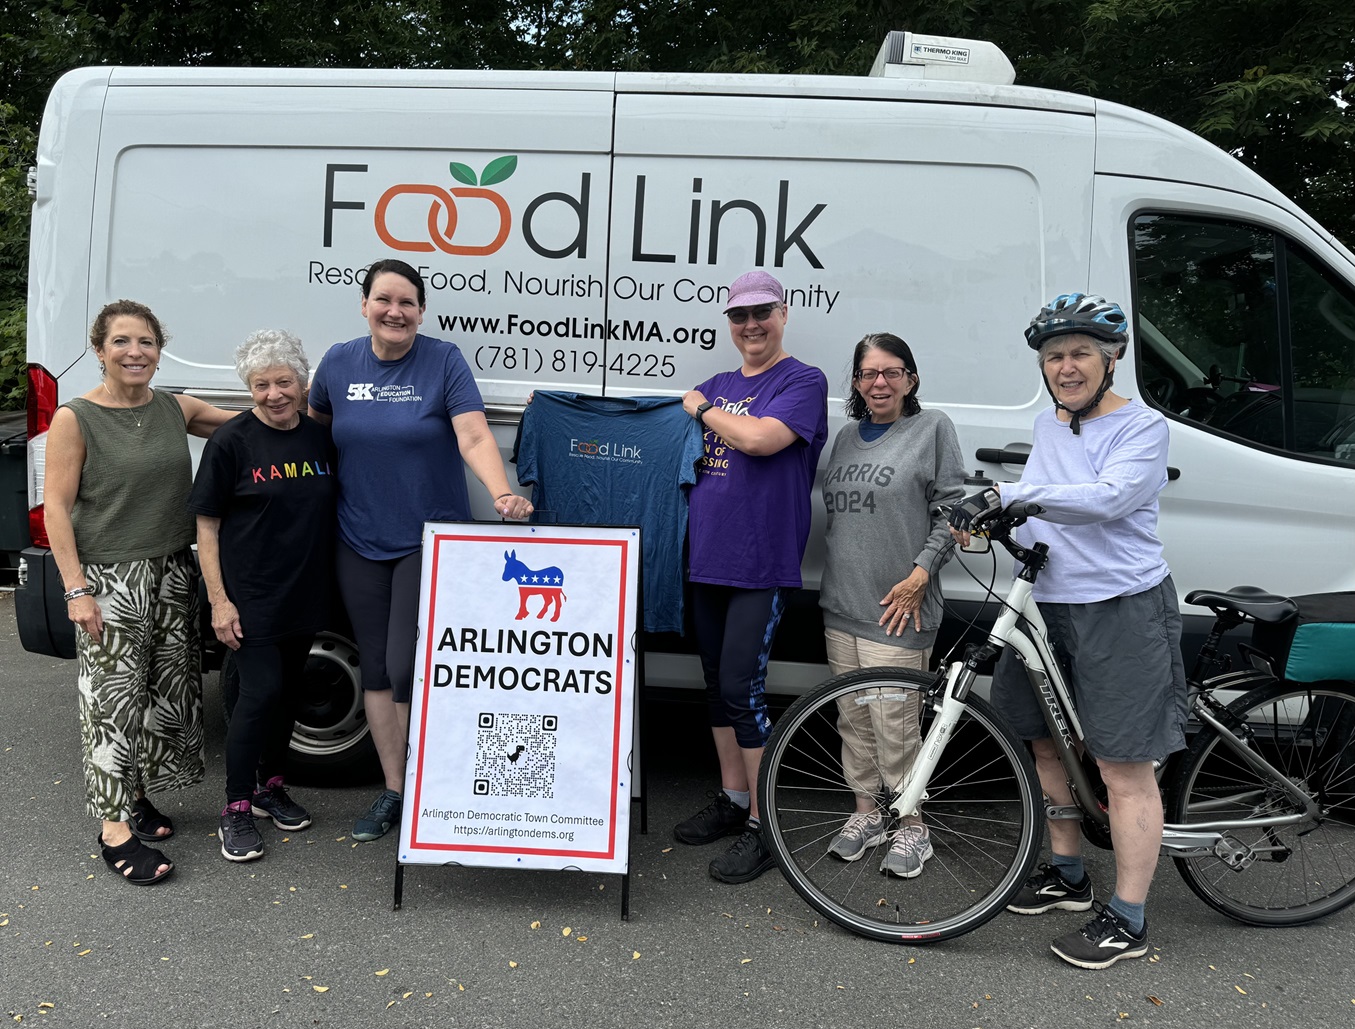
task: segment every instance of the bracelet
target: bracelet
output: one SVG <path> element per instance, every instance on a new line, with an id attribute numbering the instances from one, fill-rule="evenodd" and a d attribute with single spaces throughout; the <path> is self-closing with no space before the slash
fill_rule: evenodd
<path id="1" fill-rule="evenodd" d="M 516 495 L 510 492 L 508 493 L 502 494 L 496 497 L 494 501 L 508 497 L 512 497 Z"/>
<path id="2" fill-rule="evenodd" d="M 95 596 L 96 590 L 90 586 L 84 586 L 67 591 L 63 596 L 64 601 L 69 602 L 80 597 L 89 596 Z"/>

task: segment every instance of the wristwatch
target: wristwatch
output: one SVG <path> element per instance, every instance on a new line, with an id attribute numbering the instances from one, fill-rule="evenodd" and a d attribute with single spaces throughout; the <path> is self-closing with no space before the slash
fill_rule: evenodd
<path id="1" fill-rule="evenodd" d="M 698 422 L 704 425 L 704 414 L 714 406 L 711 401 L 706 401 L 697 406 L 694 417 Z"/>

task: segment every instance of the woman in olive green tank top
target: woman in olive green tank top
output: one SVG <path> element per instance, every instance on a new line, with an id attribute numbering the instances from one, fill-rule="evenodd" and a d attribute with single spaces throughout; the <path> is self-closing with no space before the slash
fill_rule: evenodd
<path id="1" fill-rule="evenodd" d="M 57 410 L 48 433 L 44 501 L 51 548 L 64 583 L 69 617 L 76 626 L 82 745 L 89 814 L 103 823 L 98 839 L 105 863 L 129 882 L 146 885 L 163 879 L 174 867 L 160 850 L 143 845 L 170 837 L 173 824 L 150 803 L 145 792 L 194 786 L 204 778 L 196 568 L 190 549 L 195 529 L 185 504 L 192 480 L 186 433 L 206 437 L 233 415 L 194 398 L 156 392 L 150 387 L 166 340 L 158 320 L 143 304 L 124 300 L 106 305 L 94 322 L 90 341 L 104 375 L 101 385 Z"/>

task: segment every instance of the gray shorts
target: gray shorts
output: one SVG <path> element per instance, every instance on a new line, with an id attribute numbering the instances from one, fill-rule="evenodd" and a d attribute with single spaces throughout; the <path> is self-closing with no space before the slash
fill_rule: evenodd
<path id="1" fill-rule="evenodd" d="M 1055 655 L 1062 662 L 1090 755 L 1103 761 L 1140 762 L 1161 759 L 1184 747 L 1188 700 L 1183 660 L 1180 649 L 1181 623 L 1174 585 L 1169 575 L 1162 583 L 1143 592 L 1088 604 L 1040 604 Z M 1050 737 L 1040 704 L 1014 651 L 1004 650 L 993 677 L 992 700 L 1024 740 Z"/>

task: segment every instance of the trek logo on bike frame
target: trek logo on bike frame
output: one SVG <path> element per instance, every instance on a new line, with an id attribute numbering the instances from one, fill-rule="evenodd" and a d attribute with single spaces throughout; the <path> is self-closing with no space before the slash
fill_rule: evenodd
<path id="1" fill-rule="evenodd" d="M 1073 743 L 1073 737 L 1051 684 L 1049 676 L 1042 671 L 1025 666 L 1025 671 L 1049 711 L 1053 724 L 1064 744 L 1071 747 Z"/>

